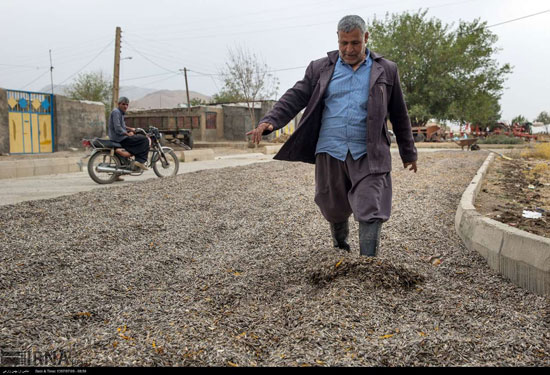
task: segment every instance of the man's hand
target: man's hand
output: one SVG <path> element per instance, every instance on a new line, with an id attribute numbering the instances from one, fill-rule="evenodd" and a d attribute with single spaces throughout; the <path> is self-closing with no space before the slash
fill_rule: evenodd
<path id="1" fill-rule="evenodd" d="M 405 169 L 409 167 L 410 167 L 409 170 L 414 171 L 415 174 L 417 172 L 417 168 L 416 161 L 413 162 L 405 163 L 404 162 L 404 167 Z"/>
<path id="2" fill-rule="evenodd" d="M 268 123 L 263 122 L 265 123 L 260 123 L 256 128 L 251 131 L 246 133 L 247 136 L 251 134 L 251 141 L 254 143 L 259 144 L 262 138 L 263 131 L 264 132 L 267 128 L 267 130 L 272 131 L 273 129 L 273 125 Z"/>

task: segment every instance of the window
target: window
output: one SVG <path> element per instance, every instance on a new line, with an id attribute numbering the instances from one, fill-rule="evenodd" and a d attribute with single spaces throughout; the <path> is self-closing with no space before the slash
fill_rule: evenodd
<path id="1" fill-rule="evenodd" d="M 216 129 L 216 123 L 217 113 L 213 112 L 206 112 L 206 129 Z"/>

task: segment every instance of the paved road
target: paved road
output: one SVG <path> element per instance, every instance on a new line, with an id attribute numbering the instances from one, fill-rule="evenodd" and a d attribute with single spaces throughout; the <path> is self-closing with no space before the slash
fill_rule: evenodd
<path id="1" fill-rule="evenodd" d="M 153 178 L 157 178 L 152 170 L 148 170 L 142 176 L 125 176 L 123 182 L 119 182 L 109 185 L 100 185 L 94 182 L 88 175 L 87 171 L 72 173 L 0 180 L 0 206 L 32 200 L 48 199 L 60 196 L 73 194 L 84 191 L 100 188 L 106 188 L 113 186 L 128 185 L 136 182 Z M 242 153 L 240 154 L 217 156 L 214 160 L 180 163 L 179 174 L 193 172 L 201 170 L 222 168 L 246 165 L 261 162 L 267 162 L 272 160 L 273 155 L 267 155 L 259 153 Z"/>
<path id="2" fill-rule="evenodd" d="M 32 200 L 48 199 L 94 189 L 131 184 L 136 182 L 153 178 L 157 178 L 153 171 L 149 170 L 140 176 L 124 176 L 125 181 L 107 185 L 100 185 L 92 181 L 87 172 L 72 173 L 0 180 L 0 206 Z M 239 166 L 271 161 L 273 156 L 260 153 L 246 153 L 226 154 L 226 150 L 212 160 L 181 163 L 178 174 L 187 173 L 202 170 Z M 434 152 L 443 151 L 443 149 L 419 148 L 418 152 Z M 391 148 L 392 153 L 397 157 L 397 149 Z M 460 152 L 468 152 L 457 149 L 445 151 Z"/>

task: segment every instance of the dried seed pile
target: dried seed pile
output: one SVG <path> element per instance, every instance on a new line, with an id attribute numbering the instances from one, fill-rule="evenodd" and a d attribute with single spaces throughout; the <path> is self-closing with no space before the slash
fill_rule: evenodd
<path id="1" fill-rule="evenodd" d="M 66 350 L 73 366 L 458 366 L 548 366 L 550 362 L 549 300 L 520 289 L 490 270 L 481 256 L 464 248 L 453 227 L 458 200 L 485 158 L 485 152 L 448 152 L 420 153 L 418 174 L 403 170 L 399 160 L 394 156 L 394 199 L 392 219 L 383 226 L 380 257 L 374 260 L 358 256 L 357 223 L 351 222 L 352 255 L 333 249 L 328 226 L 314 203 L 314 166 L 298 163 L 275 162 L 243 167 L 204 171 L 53 199 L 6 206 L 0 211 L 0 345 L 2 349 L 46 351 Z"/>

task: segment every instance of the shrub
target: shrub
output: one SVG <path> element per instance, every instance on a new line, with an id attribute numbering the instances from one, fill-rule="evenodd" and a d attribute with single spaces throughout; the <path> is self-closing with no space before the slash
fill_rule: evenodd
<path id="1" fill-rule="evenodd" d="M 521 138 L 511 137 L 504 135 L 493 135 L 483 139 L 479 139 L 477 143 L 482 144 L 523 144 L 524 142 Z"/>
<path id="2" fill-rule="evenodd" d="M 521 156 L 524 157 L 540 159 L 546 160 L 550 160 L 550 143 L 537 143 L 534 148 L 522 152 Z"/>

